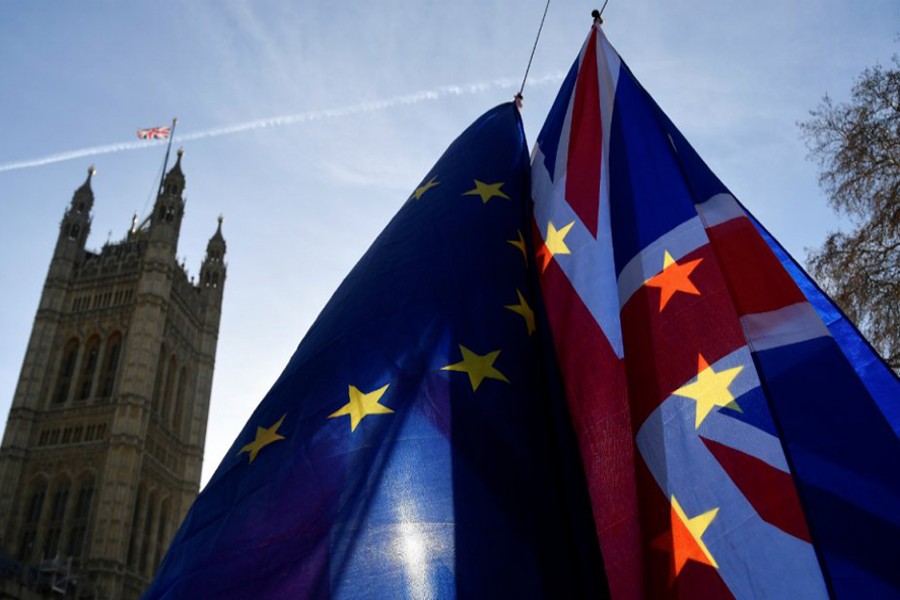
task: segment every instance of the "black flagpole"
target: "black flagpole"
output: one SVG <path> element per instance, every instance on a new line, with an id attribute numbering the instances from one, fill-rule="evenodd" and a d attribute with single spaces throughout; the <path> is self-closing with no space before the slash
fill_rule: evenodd
<path id="1" fill-rule="evenodd" d="M 167 165 L 175 129 L 177 122 L 177 118 L 173 118 L 166 152 L 162 171 L 158 193 L 160 195 L 163 191 L 164 180 L 166 173 Z"/>

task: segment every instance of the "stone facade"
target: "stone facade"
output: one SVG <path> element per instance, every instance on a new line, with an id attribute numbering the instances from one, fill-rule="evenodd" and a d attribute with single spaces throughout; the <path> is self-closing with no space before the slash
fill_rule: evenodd
<path id="1" fill-rule="evenodd" d="M 62 221 L 0 449 L 0 552 L 20 563 L 23 573 L 15 583 L 7 578 L 6 587 L 29 585 L 41 568 L 66 585 L 67 597 L 99 599 L 137 599 L 149 582 L 177 528 L 198 492 L 226 270 L 224 259 L 226 248 L 220 224 L 209 242 L 196 284 L 175 257 L 184 208 L 181 151 L 176 163 L 166 175 L 152 214 L 139 225 L 135 220 L 124 239 L 92 253 L 85 248 L 94 200 L 91 184 L 92 171 L 74 195 Z"/>

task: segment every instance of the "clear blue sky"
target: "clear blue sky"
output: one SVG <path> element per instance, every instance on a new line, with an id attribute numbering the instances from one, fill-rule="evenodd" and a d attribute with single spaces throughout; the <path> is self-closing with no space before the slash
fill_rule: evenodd
<path id="1" fill-rule="evenodd" d="M 203 474 L 207 479 L 332 292 L 449 143 L 479 114 L 512 96 L 523 74 L 545 0 L 453 1 L 390 0 L 382 3 L 202 0 L 109 2 L 3 2 L 0 8 L 0 198 L 5 221 L 0 234 L 0 420 L 8 412 L 62 213 L 92 163 L 96 165 L 94 218 L 89 248 L 122 238 L 135 211 L 147 212 L 165 148 L 126 149 L 34 166 L 15 166 L 68 151 L 132 142 L 136 128 L 163 125 L 176 115 L 180 120 L 177 134 L 184 134 L 187 209 L 178 253 L 195 275 L 219 213 L 224 213 L 229 264 Z M 900 5 L 896 0 L 836 1 L 609 0 L 604 30 L 631 69 L 725 183 L 799 259 L 840 223 L 828 209 L 796 126 L 826 93 L 843 100 L 861 70 L 898 52 Z M 560 82 L 588 32 L 592 2 L 556 0 L 551 6 L 526 90 L 523 117 L 532 144 Z M 304 121 L 252 127 L 238 134 L 202 136 L 210 130 L 286 115 L 304 115 Z M 368 107 L 367 111 L 325 113 L 352 106 Z"/>

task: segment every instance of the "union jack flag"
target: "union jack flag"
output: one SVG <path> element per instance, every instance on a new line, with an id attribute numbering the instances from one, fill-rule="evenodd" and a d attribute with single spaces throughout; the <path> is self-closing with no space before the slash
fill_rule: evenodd
<path id="1" fill-rule="evenodd" d="M 900 532 L 900 443 L 897 405 L 900 383 L 831 302 L 714 175 L 644 89 L 595 24 L 565 80 L 532 153 L 533 231 L 543 297 L 585 469 L 612 600 L 651 598 L 896 598 L 900 592 L 896 539 Z"/>
<path id="2" fill-rule="evenodd" d="M 169 139 L 171 128 L 167 126 L 165 127 L 161 127 L 142 129 L 137 130 L 137 138 L 147 140 L 162 139 Z"/>

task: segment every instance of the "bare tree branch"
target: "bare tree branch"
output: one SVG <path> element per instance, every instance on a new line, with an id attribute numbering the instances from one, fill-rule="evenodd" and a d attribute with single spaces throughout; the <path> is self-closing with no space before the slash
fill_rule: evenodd
<path id="1" fill-rule="evenodd" d="M 894 370 L 900 373 L 900 59 L 894 55 L 890 69 L 878 66 L 864 70 L 855 84 L 850 102 L 836 104 L 826 95 L 818 107 L 810 112 L 810 120 L 799 125 L 811 156 L 820 165 L 820 184 L 827 195 L 830 206 L 850 219 L 853 226 L 850 232 L 832 232 L 820 248 L 809 253 L 810 269 L 822 286 L 857 325 Z"/>

